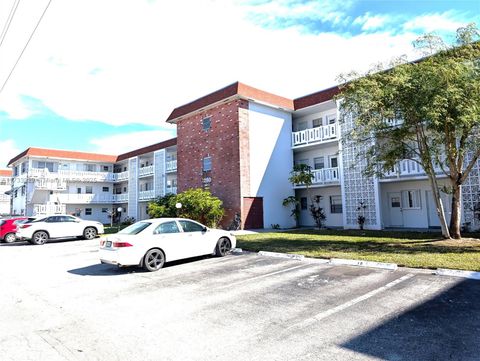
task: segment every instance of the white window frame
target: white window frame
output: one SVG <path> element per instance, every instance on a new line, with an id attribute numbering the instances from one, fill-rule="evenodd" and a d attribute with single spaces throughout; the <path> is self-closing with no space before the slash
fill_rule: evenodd
<path id="1" fill-rule="evenodd" d="M 404 210 L 408 210 L 421 209 L 421 194 L 419 189 L 410 189 L 408 190 L 402 190 L 401 193 L 402 197 L 401 202 L 403 211 Z"/>

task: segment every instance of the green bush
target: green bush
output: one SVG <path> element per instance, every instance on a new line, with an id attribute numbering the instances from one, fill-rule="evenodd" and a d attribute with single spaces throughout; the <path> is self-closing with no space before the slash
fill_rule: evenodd
<path id="1" fill-rule="evenodd" d="M 169 194 L 163 197 L 159 197 L 154 201 L 149 203 L 148 208 L 148 213 L 151 218 L 166 217 L 180 217 L 193 219 L 210 227 L 216 227 L 224 215 L 224 211 L 221 200 L 213 195 L 208 191 L 198 188 L 196 189 L 190 189 L 177 195 Z M 181 203 L 182 207 L 179 209 L 175 208 L 177 203 Z"/>

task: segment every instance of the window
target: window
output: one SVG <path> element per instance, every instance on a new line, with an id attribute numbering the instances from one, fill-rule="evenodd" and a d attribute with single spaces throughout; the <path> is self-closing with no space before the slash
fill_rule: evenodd
<path id="1" fill-rule="evenodd" d="M 18 190 L 15 190 L 14 193 L 14 198 L 17 198 L 18 194 Z"/>
<path id="2" fill-rule="evenodd" d="M 306 121 L 301 121 L 303 122 L 298 122 L 296 125 L 296 131 L 300 131 L 305 130 L 308 128 L 308 125 Z"/>
<path id="3" fill-rule="evenodd" d="M 338 166 L 338 160 L 337 156 L 334 156 L 330 157 L 330 167 L 333 168 L 339 167 Z"/>
<path id="4" fill-rule="evenodd" d="M 322 126 L 322 118 L 316 118 L 318 119 L 314 119 L 312 123 L 313 123 L 313 128 L 319 127 Z"/>
<path id="5" fill-rule="evenodd" d="M 297 160 L 293 163 L 296 165 L 304 164 L 305 165 L 309 165 L 309 163 L 308 159 L 300 159 L 302 160 Z"/>
<path id="6" fill-rule="evenodd" d="M 85 189 L 85 193 L 87 194 L 91 194 L 93 193 L 92 186 L 86 186 Z"/>
<path id="7" fill-rule="evenodd" d="M 127 192 L 127 187 L 123 187 L 123 191 L 126 192 Z"/>
<path id="8" fill-rule="evenodd" d="M 327 123 L 330 124 L 335 124 L 336 120 L 336 115 L 332 114 L 334 115 L 329 115 L 325 118 L 327 118 Z"/>
<path id="9" fill-rule="evenodd" d="M 95 165 L 93 164 L 84 164 L 84 171 L 93 172 L 95 171 Z"/>
<path id="10" fill-rule="evenodd" d="M 202 119 L 202 128 L 204 131 L 208 131 L 211 127 L 211 118 L 209 117 L 207 117 Z"/>
<path id="11" fill-rule="evenodd" d="M 104 164 L 103 169 L 103 171 L 108 172 L 109 170 L 109 166 L 105 166 Z"/>
<path id="12" fill-rule="evenodd" d="M 399 197 L 391 197 L 391 207 L 394 208 L 401 208 L 401 198 Z"/>
<path id="13" fill-rule="evenodd" d="M 102 192 L 109 192 L 109 187 L 102 187 Z"/>
<path id="14" fill-rule="evenodd" d="M 333 196 L 330 196 L 330 213 L 335 214 L 340 214 L 343 212 L 342 201 L 341 195 L 337 195 Z"/>
<path id="15" fill-rule="evenodd" d="M 85 208 L 85 215 L 92 215 L 92 208 Z"/>
<path id="16" fill-rule="evenodd" d="M 82 192 L 82 190 L 79 186 L 77 189 L 77 194 L 81 194 Z"/>
<path id="17" fill-rule="evenodd" d="M 37 163 L 37 168 L 42 169 L 46 168 L 48 171 L 53 172 L 54 170 L 54 163 L 52 162 L 48 162 L 40 161 L 38 162 Z"/>
<path id="18" fill-rule="evenodd" d="M 212 167 L 212 161 L 210 156 L 206 157 L 204 157 L 202 162 L 203 164 L 203 166 L 202 167 L 204 172 L 209 171 L 211 171 Z"/>
<path id="19" fill-rule="evenodd" d="M 103 213 L 108 213 L 108 208 L 102 208 L 101 211 Z"/>
<path id="20" fill-rule="evenodd" d="M 418 190 L 405 190 L 407 191 L 402 191 L 403 209 L 419 209 L 421 208 L 420 197 L 420 191 Z"/>
<path id="21" fill-rule="evenodd" d="M 157 226 L 153 233 L 156 234 L 175 233 L 179 233 L 179 230 L 177 225 L 175 221 L 170 221 L 161 224 Z"/>
<path id="22" fill-rule="evenodd" d="M 318 158 L 314 158 L 314 169 L 323 169 L 325 168 L 324 157 L 316 157 Z"/>
<path id="23" fill-rule="evenodd" d="M 24 196 L 25 194 L 26 189 L 25 186 L 22 186 L 21 189 L 21 195 Z"/>
<path id="24" fill-rule="evenodd" d="M 26 164 L 28 163 L 24 162 L 21 164 L 21 173 L 25 173 L 26 171 Z"/>
<path id="25" fill-rule="evenodd" d="M 200 224 L 189 221 L 184 220 L 180 220 L 179 222 L 184 232 L 200 232 L 204 230 L 204 226 L 200 225 Z"/>
<path id="26" fill-rule="evenodd" d="M 307 210 L 308 206 L 307 202 L 307 198 L 306 197 L 302 197 L 301 196 L 300 201 L 301 210 Z"/>

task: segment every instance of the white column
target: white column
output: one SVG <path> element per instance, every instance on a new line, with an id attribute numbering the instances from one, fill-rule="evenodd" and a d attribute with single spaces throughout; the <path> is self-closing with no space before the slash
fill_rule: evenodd
<path id="1" fill-rule="evenodd" d="M 132 217 L 138 220 L 138 157 L 134 157 L 129 159 L 128 164 L 129 175 L 128 192 L 128 217 Z"/>
<path id="2" fill-rule="evenodd" d="M 165 165 L 166 157 L 165 152 L 165 148 L 154 152 L 154 191 L 155 197 L 164 196 L 165 194 L 165 186 L 166 182 Z"/>

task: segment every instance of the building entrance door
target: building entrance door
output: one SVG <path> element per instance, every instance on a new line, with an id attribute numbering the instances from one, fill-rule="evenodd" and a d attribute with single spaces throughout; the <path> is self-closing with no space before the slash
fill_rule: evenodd
<path id="1" fill-rule="evenodd" d="M 395 227 L 402 227 L 403 225 L 403 216 L 401 204 L 401 194 L 400 192 L 397 192 L 393 193 L 388 193 L 389 210 L 390 220 L 390 226 Z"/>
<path id="2" fill-rule="evenodd" d="M 263 197 L 243 197 L 243 204 L 244 224 L 243 229 L 261 229 L 264 227 L 263 220 Z"/>

